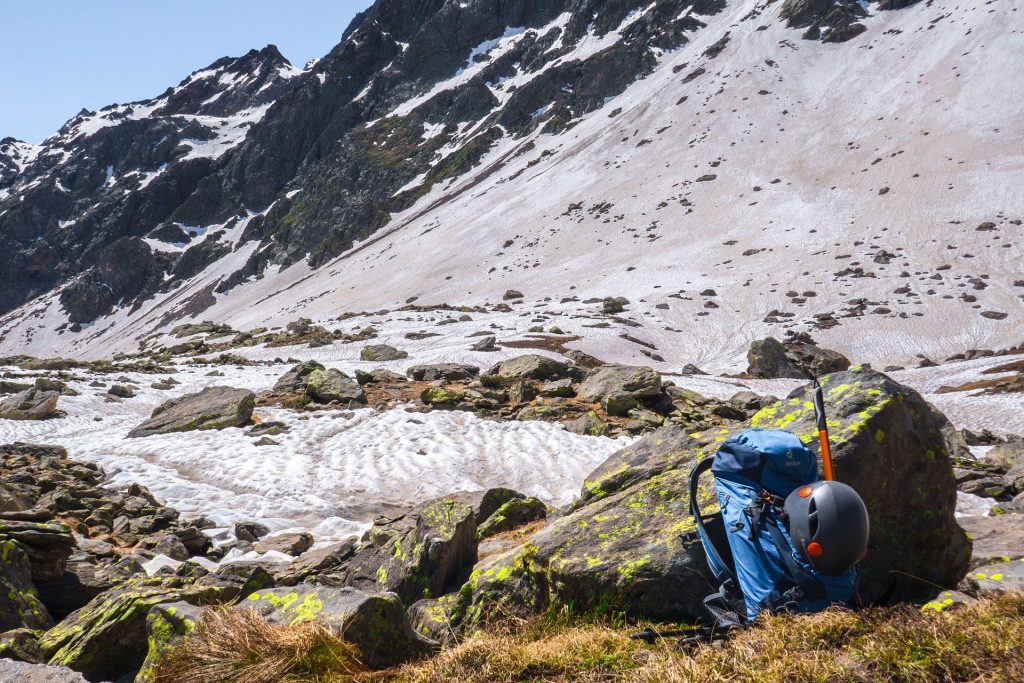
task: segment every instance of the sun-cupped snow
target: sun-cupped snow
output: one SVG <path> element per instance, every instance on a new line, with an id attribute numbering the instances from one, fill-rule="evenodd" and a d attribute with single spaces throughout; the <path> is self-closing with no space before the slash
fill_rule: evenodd
<path id="1" fill-rule="evenodd" d="M 129 400 L 113 402 L 89 382 L 110 377 L 85 375 L 69 384 L 82 395 L 60 398 L 66 418 L 41 422 L 0 420 L 0 442 L 61 443 L 78 459 L 102 465 L 112 477 L 112 487 L 142 482 L 160 499 L 188 516 L 204 515 L 226 530 L 239 521 L 258 520 L 276 531 L 309 529 L 320 543 L 360 534 L 375 516 L 458 490 L 476 490 L 505 485 L 559 505 L 574 499 L 586 474 L 630 440 L 579 436 L 547 422 L 503 423 L 456 412 L 418 413 L 406 409 L 304 412 L 275 408 L 258 408 L 259 418 L 284 422 L 289 431 L 274 437 L 277 445 L 260 446 L 242 429 L 180 433 L 126 440 L 125 436 L 167 398 L 226 383 L 259 391 L 269 389 L 288 364 L 231 369 L 230 379 L 208 376 L 208 368 L 174 367 L 173 378 L 180 383 L 171 393 L 150 388 L 158 376 L 130 373 L 118 380 L 133 382 L 137 395 Z"/>

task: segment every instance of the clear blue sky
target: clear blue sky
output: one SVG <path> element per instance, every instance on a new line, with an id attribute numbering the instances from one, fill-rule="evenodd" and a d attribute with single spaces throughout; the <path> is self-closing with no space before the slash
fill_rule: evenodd
<path id="1" fill-rule="evenodd" d="M 355 14 L 371 4 L 371 0 L 51 0 L 9 0 L 0 7 L 0 138 L 11 136 L 37 144 L 83 108 L 90 109 L 152 97 L 185 78 L 190 73 L 224 56 L 237 56 L 272 43 L 297 67 L 325 54 L 335 45 Z"/>

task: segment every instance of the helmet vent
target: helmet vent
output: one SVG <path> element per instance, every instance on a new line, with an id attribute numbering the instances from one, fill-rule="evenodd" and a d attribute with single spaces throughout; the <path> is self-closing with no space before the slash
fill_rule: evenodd
<path id="1" fill-rule="evenodd" d="M 814 538 L 817 534 L 818 528 L 818 516 L 816 503 L 813 498 L 809 501 L 808 510 L 808 530 L 810 538 Z"/>

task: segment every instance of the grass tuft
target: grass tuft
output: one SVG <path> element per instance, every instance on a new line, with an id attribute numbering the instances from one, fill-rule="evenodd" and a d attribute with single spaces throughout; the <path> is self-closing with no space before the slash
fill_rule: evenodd
<path id="1" fill-rule="evenodd" d="M 251 610 L 219 608 L 207 611 L 191 636 L 169 649 L 157 664 L 154 679 L 155 683 L 323 683 L 348 679 L 365 670 L 359 660 L 359 651 L 351 644 L 335 636 L 326 628 L 315 623 L 287 626 L 273 625 Z"/>

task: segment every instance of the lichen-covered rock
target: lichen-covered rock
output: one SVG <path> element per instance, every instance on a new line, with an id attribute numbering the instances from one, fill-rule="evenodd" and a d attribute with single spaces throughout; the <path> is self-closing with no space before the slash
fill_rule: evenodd
<path id="1" fill-rule="evenodd" d="M 135 679 L 135 683 L 151 683 L 154 679 L 155 667 L 160 658 L 170 647 L 191 634 L 201 617 L 203 609 L 185 602 L 174 602 L 156 605 L 149 610 L 146 619 L 146 628 L 148 648 L 146 657 Z"/>
<path id="2" fill-rule="evenodd" d="M 428 387 L 421 392 L 420 400 L 425 404 L 435 406 L 444 405 L 451 406 L 456 404 L 464 398 L 465 393 L 444 387 Z"/>
<path id="3" fill-rule="evenodd" d="M 547 514 L 547 506 L 537 498 L 527 497 L 523 498 L 514 498 L 508 501 L 491 514 L 479 528 L 478 533 L 478 538 L 483 539 L 491 536 L 518 528 L 526 524 L 545 518 Z"/>
<path id="4" fill-rule="evenodd" d="M 1003 514 L 991 517 L 981 516 L 969 516 L 961 518 L 958 522 L 972 540 L 971 566 L 975 567 L 1002 561 L 1014 560 L 1024 558 L 1024 514 Z"/>
<path id="5" fill-rule="evenodd" d="M 43 663 L 43 657 L 38 645 L 38 639 L 42 631 L 25 628 L 19 628 L 0 633 L 0 660 L 9 659 L 32 663 Z"/>
<path id="6" fill-rule="evenodd" d="M 0 419 L 19 420 L 42 420 L 52 415 L 56 410 L 60 393 L 56 391 L 44 391 L 35 388 L 31 388 L 0 400 Z"/>
<path id="7" fill-rule="evenodd" d="M 1024 559 L 1014 559 L 1016 560 L 1000 561 L 979 567 L 971 571 L 967 576 L 968 580 L 976 584 L 980 593 L 999 593 L 1024 591 Z"/>
<path id="8" fill-rule="evenodd" d="M 766 378 L 791 378 L 802 379 L 806 376 L 801 370 L 788 356 L 782 343 L 771 337 L 765 339 L 752 342 L 747 354 L 748 362 L 747 373 L 753 377 Z"/>
<path id="9" fill-rule="evenodd" d="M 470 506 L 473 510 L 476 523 L 478 528 L 486 522 L 498 509 L 511 500 L 525 498 L 525 495 L 514 490 L 502 487 L 496 487 L 480 491 L 458 492 L 447 496 L 462 504 Z"/>
<path id="10" fill-rule="evenodd" d="M 364 347 L 359 354 L 362 361 L 385 362 L 405 359 L 409 356 L 408 352 L 396 348 L 385 344 L 378 344 Z"/>
<path id="11" fill-rule="evenodd" d="M 622 392 L 615 392 L 603 396 L 601 403 L 603 410 L 610 416 L 614 416 L 623 417 L 629 415 L 631 411 L 638 407 L 638 402 L 632 395 Z"/>
<path id="12" fill-rule="evenodd" d="M 498 363 L 488 371 L 489 375 L 508 380 L 519 380 L 526 379 L 541 380 L 558 379 L 570 376 L 569 368 L 566 364 L 538 354 L 527 354 Z"/>
<path id="13" fill-rule="evenodd" d="M 287 586 L 294 586 L 307 578 L 333 570 L 347 562 L 355 554 L 355 542 L 350 539 L 328 547 L 315 550 L 309 550 L 275 574 L 275 580 L 278 585 Z"/>
<path id="14" fill-rule="evenodd" d="M 207 387 L 199 392 L 172 399 L 164 403 L 153 412 L 151 418 L 131 431 L 127 436 L 131 438 L 161 434 L 199 430 L 220 429 L 243 426 L 249 422 L 255 405 L 255 395 L 252 391 L 222 386 Z"/>
<path id="15" fill-rule="evenodd" d="M 663 619 L 693 619 L 702 615 L 702 600 L 714 587 L 687 508 L 688 478 L 694 462 L 714 454 L 721 442 L 747 425 L 688 434 L 673 426 L 663 428 L 614 455 L 586 479 L 582 497 L 515 549 L 480 562 L 463 588 L 455 613 L 456 621 L 475 623 L 495 602 L 507 609 L 530 612 L 566 604 L 620 609 L 628 613 Z M 971 545 L 953 518 L 956 494 L 950 463 L 932 408 L 915 392 L 876 372 L 858 370 L 823 377 L 836 477 L 859 490 L 871 513 L 873 549 L 861 566 L 862 594 L 867 601 L 929 598 L 937 586 L 954 588 L 966 570 Z M 758 412 L 751 421 L 754 427 L 789 429 L 817 448 L 813 406 L 805 390 Z M 711 482 L 703 480 L 699 497 L 706 512 L 715 510 Z"/>
<path id="16" fill-rule="evenodd" d="M 429 651 L 432 644 L 416 634 L 410 625 L 400 598 L 392 593 L 372 593 L 350 588 L 334 588 L 302 585 L 294 587 L 254 592 L 235 609 L 252 609 L 272 623 L 292 625 L 316 620 L 359 648 L 364 663 L 374 668 L 396 665 Z"/>
<path id="17" fill-rule="evenodd" d="M 305 389 L 307 396 L 319 403 L 329 403 L 335 401 L 345 403 L 366 403 L 366 396 L 358 382 L 336 369 L 331 368 L 326 370 L 318 369 L 307 375 Z"/>
<path id="18" fill-rule="evenodd" d="M 47 610 L 40 600 L 31 579 L 31 567 L 27 553 L 21 544 L 9 538 L 0 536 L 0 632 L 21 628 L 46 629 L 52 626 L 53 622 Z"/>
<path id="19" fill-rule="evenodd" d="M 407 616 L 414 631 L 421 636 L 444 646 L 454 645 L 456 641 L 456 631 L 453 627 L 453 619 L 458 609 L 459 593 L 450 593 L 438 598 L 431 598 L 418 601 L 407 610 Z"/>
<path id="20" fill-rule="evenodd" d="M 91 680 L 115 680 L 142 665 L 148 650 L 146 619 L 151 608 L 157 605 L 183 601 L 196 605 L 226 604 L 272 584 L 272 579 L 266 571 L 258 568 L 228 566 L 213 574 L 192 563 L 184 563 L 175 573 L 159 573 L 153 577 L 135 576 L 98 596 L 44 634 L 40 641 L 40 646 L 49 663 L 68 666 Z"/>
<path id="21" fill-rule="evenodd" d="M 58 580 L 64 572 L 67 560 L 75 544 L 75 540 L 67 526 L 63 524 L 5 520 L 0 520 L 0 539 L 7 538 L 18 542 L 25 551 L 28 557 L 34 582 Z"/>
<path id="22" fill-rule="evenodd" d="M 590 370 L 577 389 L 577 396 L 585 401 L 596 402 L 611 394 L 625 394 L 635 399 L 654 396 L 662 393 L 662 377 L 649 367 L 606 365 Z"/>
<path id="23" fill-rule="evenodd" d="M 449 363 L 442 364 L 419 365 L 408 368 L 407 373 L 408 377 L 415 381 L 435 381 L 439 380 L 448 382 L 467 381 L 478 375 L 481 369 L 472 365 Z"/>
<path id="24" fill-rule="evenodd" d="M 305 361 L 294 366 L 277 380 L 273 388 L 273 393 L 287 393 L 302 392 L 305 390 L 306 380 L 310 374 L 317 370 L 325 370 L 324 366 L 316 361 Z"/>
<path id="25" fill-rule="evenodd" d="M 394 592 L 408 605 L 422 598 L 440 596 L 458 575 L 476 562 L 477 555 L 475 514 L 473 508 L 454 497 L 442 497 L 422 504 L 395 518 L 379 518 L 367 534 L 368 541 L 332 580 L 322 575 L 319 580 L 336 585 L 347 585 L 373 592 Z"/>

